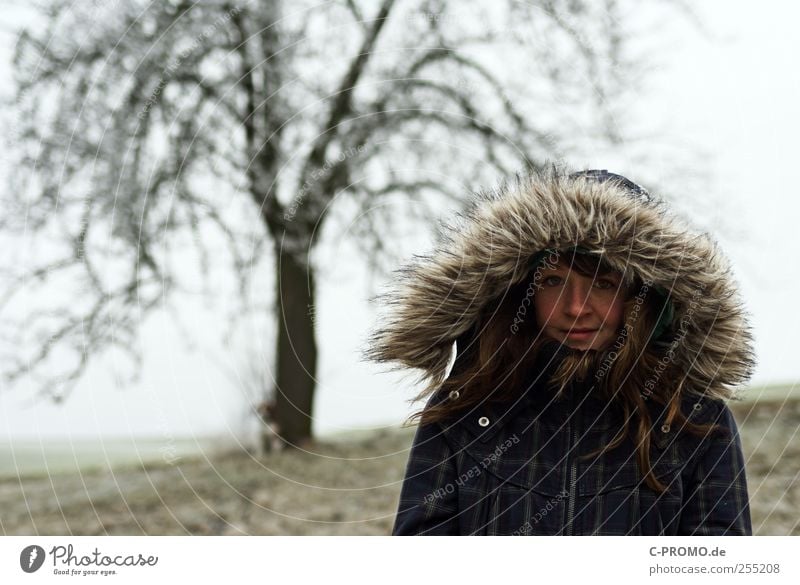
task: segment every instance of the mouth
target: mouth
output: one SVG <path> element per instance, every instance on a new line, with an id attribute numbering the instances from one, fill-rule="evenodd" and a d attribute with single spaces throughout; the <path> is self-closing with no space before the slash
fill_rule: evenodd
<path id="1" fill-rule="evenodd" d="M 599 330 L 597 329 L 574 329 L 562 332 L 567 338 L 577 340 L 584 340 L 592 338 Z"/>

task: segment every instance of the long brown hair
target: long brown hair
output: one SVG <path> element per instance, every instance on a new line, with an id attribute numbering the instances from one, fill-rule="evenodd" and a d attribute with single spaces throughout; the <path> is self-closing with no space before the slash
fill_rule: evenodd
<path id="1" fill-rule="evenodd" d="M 624 422 L 612 442 L 582 457 L 589 458 L 619 447 L 627 436 L 634 442 L 639 465 L 647 485 L 658 493 L 667 489 L 655 476 L 650 461 L 652 422 L 646 402 L 650 400 L 667 408 L 664 425 L 679 425 L 679 430 L 702 436 L 716 429 L 718 425 L 702 425 L 691 423 L 681 411 L 683 378 L 671 360 L 665 362 L 666 343 L 655 344 L 651 339 L 665 300 L 637 276 L 624 274 L 620 293 L 625 295 L 623 324 L 615 341 L 601 351 L 593 350 L 568 352 L 549 378 L 548 387 L 556 393 L 562 392 L 571 380 L 583 380 L 593 373 L 598 391 L 622 412 Z M 409 417 L 410 422 L 418 418 L 421 425 L 448 419 L 455 414 L 486 402 L 503 402 L 514 400 L 531 381 L 533 364 L 546 344 L 559 343 L 545 337 L 537 326 L 533 312 L 538 266 L 533 268 L 526 279 L 506 289 L 505 293 L 488 304 L 471 331 L 460 340 L 456 364 L 441 388 L 443 393 L 458 392 L 459 400 L 445 400 L 416 412 Z M 614 270 L 597 256 L 577 252 L 570 260 L 570 268 L 583 275 L 594 277 L 610 273 Z M 426 389 L 417 396 L 416 400 L 424 400 L 434 390 Z M 653 374 L 660 372 L 655 384 Z"/>

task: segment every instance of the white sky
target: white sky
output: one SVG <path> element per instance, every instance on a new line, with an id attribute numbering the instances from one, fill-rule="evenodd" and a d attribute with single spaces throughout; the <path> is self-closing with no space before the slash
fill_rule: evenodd
<path id="1" fill-rule="evenodd" d="M 759 364 L 754 379 L 755 384 L 800 380 L 794 341 L 798 320 L 792 304 L 800 281 L 796 268 L 800 247 L 797 237 L 798 188 L 795 180 L 800 129 L 800 70 L 795 63 L 800 51 L 800 37 L 796 33 L 800 5 L 775 1 L 755 3 L 715 1 L 703 3 L 707 25 L 727 40 L 706 40 L 686 27 L 666 32 L 670 54 L 658 55 L 664 65 L 643 96 L 642 109 L 668 129 L 673 144 L 700 144 L 704 159 L 696 164 L 710 166 L 715 176 L 714 191 L 725 202 L 713 217 L 699 217 L 701 223 L 723 222 L 727 229 L 718 237 L 731 259 L 755 327 Z M 244 393 L 222 375 L 205 354 L 185 352 L 181 338 L 162 321 L 152 321 L 144 330 L 146 368 L 140 385 L 117 389 L 108 366 L 93 367 L 67 403 L 61 406 L 31 401 L 19 391 L 0 392 L 0 437 L 82 437 L 142 434 L 165 438 L 188 435 L 229 434 L 242 428 Z M 405 401 L 414 394 L 409 382 L 360 362 L 357 353 L 373 317 L 366 304 L 363 276 L 346 261 L 346 254 L 333 254 L 343 265 L 331 267 L 336 279 L 323 282 L 317 310 L 320 346 L 320 388 L 316 404 L 315 431 L 322 433 L 356 427 L 370 428 L 399 423 L 411 410 Z M 7 80 L 13 37 L 5 31 L 0 38 L 0 80 Z M 621 171 L 618 160 L 598 158 L 591 165 Z M 211 353 L 220 344 L 212 323 L 205 344 Z M 5 10 L 5 23 L 20 21 L 15 11 Z M 231 357 L 219 352 L 218 359 L 225 361 Z"/>

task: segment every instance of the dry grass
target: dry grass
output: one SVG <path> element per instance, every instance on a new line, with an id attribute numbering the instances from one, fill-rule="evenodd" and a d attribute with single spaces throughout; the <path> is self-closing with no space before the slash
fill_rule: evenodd
<path id="1" fill-rule="evenodd" d="M 784 401 L 780 399 L 760 400 L 756 403 L 734 405 L 733 410 L 740 428 L 747 465 L 748 485 L 754 534 L 765 535 L 800 535 L 800 433 L 800 400 Z"/>
<path id="2" fill-rule="evenodd" d="M 212 457 L 183 457 L 175 464 L 139 465 L 81 473 L 62 473 L 0 480 L 0 530 L 6 534 L 77 535 L 289 534 L 298 535 L 384 535 L 390 533 L 413 429 L 384 431 L 359 439 L 317 442 L 307 452 L 290 451 L 257 458 L 239 449 Z M 762 401 L 755 405 L 738 404 L 733 407 L 741 428 L 748 469 L 754 532 L 766 535 L 800 535 L 800 488 L 798 481 L 800 446 L 796 430 L 800 427 L 800 402 Z"/>

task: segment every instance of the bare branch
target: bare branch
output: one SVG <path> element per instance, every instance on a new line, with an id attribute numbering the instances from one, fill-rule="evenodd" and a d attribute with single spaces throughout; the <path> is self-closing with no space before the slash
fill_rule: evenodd
<path id="1" fill-rule="evenodd" d="M 337 128 L 352 112 L 352 94 L 361 77 L 364 73 L 379 35 L 385 24 L 395 0 L 384 0 L 380 10 L 373 22 L 372 27 L 365 38 L 359 51 L 346 74 L 340 83 L 330 110 L 329 115 L 318 138 L 315 142 L 307 161 L 302 176 L 307 177 L 312 169 L 322 166 L 325 157 L 325 153 L 334 136 L 333 130 Z"/>
<path id="2" fill-rule="evenodd" d="M 14 339 L 3 362 L 7 379 L 30 375 L 42 388 L 59 396 L 79 378 L 92 355 L 117 347 L 139 361 L 135 338 L 144 317 L 157 306 L 169 309 L 180 329 L 180 308 L 168 304 L 172 294 L 203 292 L 208 300 L 214 287 L 210 276 L 220 265 L 238 279 L 228 322 L 230 335 L 256 311 L 272 316 L 276 299 L 251 295 L 256 266 L 274 276 L 276 254 L 291 250 L 302 281 L 304 269 L 310 283 L 321 267 L 304 265 L 323 223 L 354 206 L 329 206 L 334 197 L 349 198 L 363 213 L 352 234 L 372 270 L 397 261 L 391 239 L 398 221 L 372 205 L 378 201 L 412 221 L 430 225 L 434 202 L 459 205 L 461 183 L 542 165 L 572 133 L 570 127 L 554 137 L 548 130 L 547 108 L 511 94 L 515 80 L 489 64 L 504 51 L 481 21 L 459 26 L 439 17 L 456 4 L 447 0 L 414 0 L 402 10 L 419 10 L 422 20 L 387 27 L 399 4 L 383 0 L 368 12 L 360 0 L 340 0 L 307 20 L 284 17 L 280 0 L 178 2 L 123 5 L 87 26 L 88 8 L 65 0 L 55 0 L 44 15 L 45 25 L 20 35 L 14 62 L 18 93 L 7 107 L 17 112 L 18 129 L 9 141 L 18 164 L 11 165 L 2 229 L 32 235 L 47 253 L 24 274 L 3 268 L 8 286 L 0 292 L 2 339 Z M 550 59 L 552 46 L 524 42 L 526 29 L 519 35 L 519 55 L 545 69 L 530 80 L 532 87 L 546 86 L 584 106 L 598 99 L 615 99 L 622 73 L 629 75 L 631 63 L 606 78 L 604 71 L 627 55 L 625 32 L 608 24 L 620 16 L 614 0 L 591 5 L 583 0 L 529 4 L 501 1 L 495 9 L 514 21 L 514 10 L 535 12 L 539 20 L 516 18 L 522 28 L 543 26 L 591 71 L 592 88 L 571 78 L 562 57 Z M 78 285 L 73 307 L 31 309 L 17 320 L 14 305 L 26 291 L 43 291 L 63 282 Z M 192 269 L 202 275 L 201 292 L 180 281 L 189 237 Z M 74 369 L 58 374 L 47 369 L 59 347 L 74 354 Z M 455 155 L 460 148 L 481 160 L 477 166 Z M 402 172 L 392 171 L 397 161 L 421 162 Z M 340 23 L 361 36 L 354 40 L 341 34 Z M 46 339 L 32 338 L 31 325 L 45 332 Z M 433 177 L 461 177 L 457 185 Z M 596 38 L 581 36 L 583 22 Z M 332 27 L 317 26 L 328 17 Z"/>
<path id="3" fill-rule="evenodd" d="M 345 4 L 348 8 L 352 14 L 355 20 L 362 25 L 362 26 L 366 31 L 366 24 L 363 16 L 360 10 L 353 0 L 346 0 Z"/>

